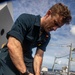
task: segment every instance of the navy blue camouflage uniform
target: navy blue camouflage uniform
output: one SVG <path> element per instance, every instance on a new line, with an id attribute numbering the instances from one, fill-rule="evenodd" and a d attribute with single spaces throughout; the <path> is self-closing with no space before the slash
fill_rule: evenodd
<path id="1" fill-rule="evenodd" d="M 36 50 L 40 49 L 44 51 L 46 50 L 46 46 L 48 45 L 50 38 L 50 33 L 48 33 L 44 31 L 43 32 L 39 38 L 40 29 L 41 31 L 40 24 L 40 17 L 41 19 L 40 15 L 34 16 L 36 15 L 27 14 L 23 14 L 19 16 L 15 22 L 11 29 L 7 34 L 7 36 L 6 34 L 7 39 L 11 36 L 12 36 L 18 40 L 19 40 L 22 46 L 24 55 L 24 59 L 27 69 L 32 73 L 34 73 L 33 68 L 33 63 L 32 65 L 33 61 L 32 52 L 32 48 L 36 47 L 37 48 Z M 0 51 L 0 75 L 20 75 L 20 73 L 16 68 L 12 62 L 9 55 L 7 45 L 5 45 Z"/>

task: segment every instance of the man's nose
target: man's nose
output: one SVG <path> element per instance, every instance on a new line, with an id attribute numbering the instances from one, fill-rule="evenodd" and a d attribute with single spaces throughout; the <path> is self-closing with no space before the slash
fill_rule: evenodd
<path id="1" fill-rule="evenodd" d="M 53 30 L 56 31 L 58 27 L 53 27 Z"/>

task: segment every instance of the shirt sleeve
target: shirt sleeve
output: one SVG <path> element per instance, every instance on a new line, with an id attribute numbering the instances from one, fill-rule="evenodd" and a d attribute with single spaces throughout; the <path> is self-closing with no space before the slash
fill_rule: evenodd
<path id="1" fill-rule="evenodd" d="M 42 49 L 40 50 L 46 51 L 46 48 L 49 42 L 51 37 L 50 34 L 47 34 L 44 39 L 44 40 L 38 43 L 38 45 L 37 49 Z"/>
<path id="2" fill-rule="evenodd" d="M 7 39 L 11 36 L 15 38 L 21 42 L 22 43 L 23 43 L 24 37 L 26 34 L 27 29 L 27 25 L 25 24 L 23 15 L 25 14 L 23 14 L 19 16 L 15 22 L 11 29 L 7 34 L 7 36 L 6 34 Z"/>

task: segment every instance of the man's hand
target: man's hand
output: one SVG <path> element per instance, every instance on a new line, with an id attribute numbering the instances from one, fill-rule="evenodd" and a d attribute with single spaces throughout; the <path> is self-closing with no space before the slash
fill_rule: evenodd
<path id="1" fill-rule="evenodd" d="M 31 73 L 30 73 L 27 69 L 26 72 L 21 74 L 22 75 L 35 75 Z"/>
<path id="2" fill-rule="evenodd" d="M 33 75 L 35 74 L 29 73 L 29 75 Z"/>
<path id="3" fill-rule="evenodd" d="M 26 73 L 24 74 L 20 74 L 23 75 L 35 75 L 31 73 Z"/>

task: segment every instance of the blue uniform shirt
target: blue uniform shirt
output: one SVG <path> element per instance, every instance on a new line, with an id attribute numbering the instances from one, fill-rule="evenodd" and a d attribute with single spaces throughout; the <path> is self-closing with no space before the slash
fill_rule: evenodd
<path id="1" fill-rule="evenodd" d="M 44 31 L 43 32 L 41 36 L 39 38 L 40 28 L 41 30 L 40 25 L 40 17 L 41 19 L 40 15 L 37 16 L 29 14 L 22 14 L 22 16 L 21 14 L 15 22 L 12 28 L 7 34 L 7 38 L 9 38 L 9 36 L 13 36 L 14 37 L 21 42 L 23 49 L 24 52 L 25 50 L 25 54 L 28 55 L 30 54 L 31 56 L 32 52 L 32 48 L 37 47 L 37 50 L 39 48 L 43 50 L 44 52 L 46 49 L 46 47 L 50 39 L 50 33 L 48 33 Z"/>

